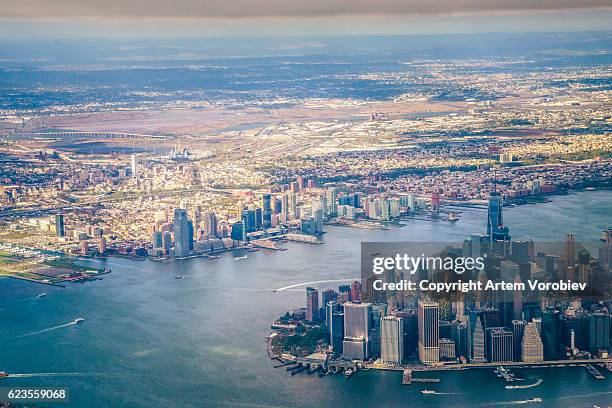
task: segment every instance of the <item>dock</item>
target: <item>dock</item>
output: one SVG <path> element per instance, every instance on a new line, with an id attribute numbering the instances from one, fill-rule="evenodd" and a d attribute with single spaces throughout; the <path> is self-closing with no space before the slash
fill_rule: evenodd
<path id="1" fill-rule="evenodd" d="M 590 374 L 597 380 L 603 380 L 605 379 L 605 375 L 604 377 L 599 370 L 592 365 L 588 364 L 590 365 L 586 365 L 585 367 L 587 371 Z"/>
<path id="2" fill-rule="evenodd" d="M 412 377 L 412 370 L 410 369 L 405 369 L 403 372 L 402 384 L 405 385 L 410 385 L 413 383 L 440 383 L 440 379 L 438 378 L 416 378 Z"/>

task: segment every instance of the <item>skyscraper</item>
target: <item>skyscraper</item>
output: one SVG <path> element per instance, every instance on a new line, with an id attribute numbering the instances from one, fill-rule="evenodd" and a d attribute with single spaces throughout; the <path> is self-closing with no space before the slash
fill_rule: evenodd
<path id="1" fill-rule="evenodd" d="M 239 241 L 244 241 L 246 238 L 244 225 L 242 221 L 238 221 L 232 224 L 231 235 L 232 240 Z"/>
<path id="2" fill-rule="evenodd" d="M 332 217 L 336 216 L 337 212 L 337 191 L 335 187 L 332 187 L 327 189 L 326 194 L 326 198 L 328 207 L 327 214 L 325 214 L 331 217 Z"/>
<path id="3" fill-rule="evenodd" d="M 432 301 L 419 301 L 418 306 L 418 328 L 419 340 L 418 344 L 419 354 L 419 359 L 424 363 L 430 363 L 439 362 L 439 307 L 437 303 Z"/>
<path id="4" fill-rule="evenodd" d="M 403 321 L 401 317 L 391 316 L 386 316 L 381 319 L 381 361 L 386 364 L 393 365 L 400 365 L 403 359 Z"/>
<path id="5" fill-rule="evenodd" d="M 174 226 L 174 239 L 175 257 L 184 257 L 189 254 L 190 238 L 190 231 L 189 222 L 186 209 L 177 208 L 174 212 L 173 224 Z"/>
<path id="6" fill-rule="evenodd" d="M 139 175 L 139 164 L 138 157 L 134 154 L 132 154 L 131 157 L 131 169 L 132 177 L 136 179 L 138 179 Z"/>
<path id="7" fill-rule="evenodd" d="M 371 325 L 370 316 L 372 308 L 370 303 L 344 303 L 344 329 L 343 356 L 350 359 L 363 360 L 367 358 L 369 354 L 369 338 Z"/>
<path id="8" fill-rule="evenodd" d="M 218 221 L 215 212 L 210 212 L 205 215 L 204 220 L 204 233 L 207 238 L 213 238 L 218 236 Z"/>
<path id="9" fill-rule="evenodd" d="M 502 212 L 502 198 L 498 192 L 494 191 L 490 195 L 488 205 L 487 234 L 489 238 L 490 242 L 499 241 L 509 241 L 510 239 L 508 228 L 504 226 Z"/>
<path id="10" fill-rule="evenodd" d="M 313 288 L 308 287 L 306 290 L 307 297 L 306 304 L 306 319 L 310 321 L 315 321 L 319 320 L 319 294 L 317 290 Z"/>
<path id="11" fill-rule="evenodd" d="M 477 314 L 473 325 L 472 332 L 472 362 L 482 362 L 486 361 L 485 356 L 485 342 L 483 324 L 482 325 L 480 314 Z"/>
<path id="12" fill-rule="evenodd" d="M 493 328 L 487 329 L 487 357 L 490 362 L 513 362 L 513 335 L 512 331 L 502 327 Z"/>
<path id="13" fill-rule="evenodd" d="M 64 215 L 62 214 L 56 214 L 55 217 L 55 221 L 56 235 L 59 237 L 63 237 L 65 236 Z"/>
<path id="14" fill-rule="evenodd" d="M 263 195 L 263 228 L 271 228 L 272 224 L 271 221 L 272 217 L 271 194 L 267 193 Z"/>
<path id="15" fill-rule="evenodd" d="M 543 350 L 543 345 L 536 323 L 530 321 L 525 327 L 521 343 L 521 361 L 529 363 L 539 362 L 544 361 Z"/>
<path id="16" fill-rule="evenodd" d="M 522 351 L 522 341 L 524 334 L 525 326 L 525 322 L 521 320 L 512 320 L 513 344 L 514 350 L 513 352 L 515 361 L 521 361 Z"/>

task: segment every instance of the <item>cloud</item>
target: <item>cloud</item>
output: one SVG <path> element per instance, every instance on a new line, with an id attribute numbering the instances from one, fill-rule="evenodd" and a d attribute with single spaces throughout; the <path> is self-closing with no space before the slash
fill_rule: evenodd
<path id="1" fill-rule="evenodd" d="M 607 8 L 611 6 L 610 0 L 306 0 L 116 0 L 22 0 L 4 2 L 0 8 L 0 17 L 9 18 L 70 18 L 74 17 L 143 18 L 165 18 L 169 17 L 210 18 L 293 17 L 321 17 L 343 15 L 432 15 L 443 14 L 529 10 L 538 11 L 554 11 L 572 9 Z"/>

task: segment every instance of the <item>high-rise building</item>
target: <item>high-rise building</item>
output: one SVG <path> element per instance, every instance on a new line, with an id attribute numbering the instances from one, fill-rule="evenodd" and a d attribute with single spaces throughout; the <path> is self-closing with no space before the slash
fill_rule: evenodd
<path id="1" fill-rule="evenodd" d="M 503 327 L 487 328 L 487 358 L 489 362 L 513 362 L 513 332 Z"/>
<path id="2" fill-rule="evenodd" d="M 381 342 L 381 360 L 384 364 L 395 365 L 401 364 L 403 357 L 403 352 L 404 348 L 403 341 L 403 321 L 401 317 L 391 316 L 386 316 L 381 319 L 381 334 L 380 338 Z"/>
<path id="3" fill-rule="evenodd" d="M 504 226 L 502 212 L 502 198 L 498 192 L 495 191 L 490 194 L 488 205 L 487 234 L 489 238 L 490 242 L 499 241 L 509 241 L 510 239 L 508 228 Z"/>
<path id="4" fill-rule="evenodd" d="M 65 236 L 64 215 L 62 214 L 56 214 L 55 217 L 55 221 L 56 235 L 59 237 L 63 237 Z"/>
<path id="5" fill-rule="evenodd" d="M 107 249 L 107 242 L 105 238 L 106 237 L 100 236 L 99 240 L 98 251 L 102 255 L 106 253 Z"/>
<path id="6" fill-rule="evenodd" d="M 204 217 L 204 235 L 208 238 L 213 238 L 218 236 L 218 222 L 215 212 L 209 212 Z"/>
<path id="7" fill-rule="evenodd" d="M 193 232 L 190 233 L 189 220 L 185 209 L 176 208 L 174 212 L 173 224 L 174 226 L 174 255 L 177 257 L 184 257 L 189 254 L 190 240 L 193 236 Z"/>
<path id="8" fill-rule="evenodd" d="M 485 354 L 485 340 L 483 324 L 482 325 L 480 314 L 473 315 L 471 316 L 476 316 L 473 324 L 472 333 L 472 362 L 478 363 L 486 361 Z"/>
<path id="9" fill-rule="evenodd" d="M 132 177 L 138 179 L 139 175 L 139 164 L 138 157 L 134 154 L 132 154 L 131 157 L 131 169 Z"/>
<path id="10" fill-rule="evenodd" d="M 170 252 L 172 245 L 172 235 L 170 231 L 164 231 L 162 234 L 162 248 L 166 256 L 170 254 Z"/>
<path id="11" fill-rule="evenodd" d="M 246 234 L 243 222 L 242 221 L 238 221 L 232 224 L 231 235 L 232 240 L 239 241 L 245 241 L 246 239 Z"/>
<path id="12" fill-rule="evenodd" d="M 513 345 L 514 349 L 513 353 L 515 361 L 521 361 L 522 351 L 522 341 L 524 334 L 525 326 L 525 322 L 521 320 L 512 320 Z"/>
<path id="13" fill-rule="evenodd" d="M 521 342 L 521 361 L 529 363 L 539 362 L 544 361 L 544 356 L 543 345 L 537 326 L 534 322 L 529 322 L 525 327 Z"/>
<path id="14" fill-rule="evenodd" d="M 337 191 L 335 187 L 331 187 L 326 190 L 326 197 L 328 208 L 326 216 L 332 217 L 336 216 L 337 212 Z"/>
<path id="15" fill-rule="evenodd" d="M 344 303 L 344 329 L 343 356 L 353 360 L 365 360 L 369 355 L 369 341 L 371 325 L 370 316 L 372 308 L 371 303 Z"/>
<path id="16" fill-rule="evenodd" d="M 588 320 L 588 349 L 592 354 L 596 355 L 599 350 L 605 350 L 609 349 L 611 345 L 610 341 L 611 319 L 611 315 L 601 312 L 590 313 Z"/>
<path id="17" fill-rule="evenodd" d="M 354 281 L 353 281 L 350 287 L 351 300 L 354 301 L 361 301 L 361 295 L 362 287 L 360 282 L 356 280 Z"/>
<path id="18" fill-rule="evenodd" d="M 319 320 L 319 295 L 318 290 L 313 288 L 309 287 L 306 290 L 307 299 L 306 300 L 306 319 L 313 322 Z"/>
<path id="19" fill-rule="evenodd" d="M 439 307 L 437 303 L 432 301 L 419 301 L 418 306 L 418 329 L 419 339 L 418 343 L 419 359 L 424 363 L 430 363 L 439 362 Z"/>
<path id="20" fill-rule="evenodd" d="M 267 193 L 266 193 L 264 194 L 263 195 L 263 228 L 271 228 L 272 226 L 271 220 L 272 218 L 271 194 Z"/>
<path id="21" fill-rule="evenodd" d="M 288 207 L 289 211 L 288 214 L 288 218 L 292 220 L 298 218 L 297 209 L 297 198 L 295 193 L 292 193 L 288 195 Z"/>
<path id="22" fill-rule="evenodd" d="M 454 341 L 450 339 L 445 338 L 441 338 L 439 343 L 440 357 L 441 360 L 452 360 L 456 359 L 456 346 Z"/>
<path id="23" fill-rule="evenodd" d="M 329 344 L 333 347 L 333 352 L 337 354 L 343 354 L 344 326 L 344 313 L 340 309 L 340 305 L 330 300 L 326 307 L 328 315 L 329 313 L 328 321 L 328 325 L 330 340 Z"/>

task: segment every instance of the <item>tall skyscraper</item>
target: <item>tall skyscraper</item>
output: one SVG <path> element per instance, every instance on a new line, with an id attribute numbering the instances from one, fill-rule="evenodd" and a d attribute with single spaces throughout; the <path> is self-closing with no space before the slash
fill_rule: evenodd
<path id="1" fill-rule="evenodd" d="M 332 217 L 336 216 L 337 212 L 337 191 L 335 187 L 331 187 L 326 190 L 326 199 L 328 207 L 327 214 L 325 214 L 331 217 Z"/>
<path id="2" fill-rule="evenodd" d="M 272 221 L 271 223 L 272 215 L 272 210 L 271 201 L 272 197 L 271 194 L 267 193 L 263 195 L 263 228 L 271 228 L 272 226 Z"/>
<path id="3" fill-rule="evenodd" d="M 472 332 L 472 362 L 478 363 L 486 361 L 485 354 L 485 341 L 483 323 L 482 325 L 480 314 L 477 314 L 473 325 Z"/>
<path id="4" fill-rule="evenodd" d="M 353 281 L 350 287 L 351 299 L 353 301 L 361 301 L 361 295 L 362 287 L 360 282 L 356 280 L 354 281 Z"/>
<path id="5" fill-rule="evenodd" d="M 138 179 L 139 175 L 139 164 L 138 157 L 134 154 L 132 154 L 131 157 L 131 169 L 132 177 L 136 179 Z"/>
<path id="6" fill-rule="evenodd" d="M 521 361 L 522 351 L 522 341 L 524 334 L 525 326 L 525 322 L 521 320 L 512 320 L 513 344 L 514 350 L 513 352 L 515 361 Z"/>
<path id="7" fill-rule="evenodd" d="M 245 241 L 246 239 L 246 234 L 243 222 L 242 221 L 238 221 L 232 224 L 231 235 L 232 240 L 239 241 Z"/>
<path id="8" fill-rule="evenodd" d="M 289 210 L 288 217 L 292 220 L 297 218 L 297 198 L 295 193 L 292 193 L 288 195 L 288 206 Z"/>
<path id="9" fill-rule="evenodd" d="M 487 329 L 487 358 L 489 362 L 513 362 L 513 332 L 507 329 L 500 327 Z"/>
<path id="10" fill-rule="evenodd" d="M 189 222 L 186 209 L 177 208 L 174 212 L 173 224 L 174 226 L 174 239 L 175 257 L 184 257 L 189 254 L 190 238 L 190 231 Z"/>
<path id="11" fill-rule="evenodd" d="M 386 364 L 393 365 L 400 365 L 403 359 L 403 321 L 401 317 L 391 316 L 386 316 L 381 319 L 381 361 Z"/>
<path id="12" fill-rule="evenodd" d="M 344 326 L 344 313 L 340 309 L 340 305 L 333 301 L 331 301 L 326 304 L 327 323 L 329 331 L 330 343 L 329 343 L 332 347 L 335 354 L 343 354 Z"/>
<path id="13" fill-rule="evenodd" d="M 63 237 L 65 236 L 64 215 L 62 214 L 56 214 L 55 217 L 55 221 L 56 235 L 59 237 Z"/>
<path id="14" fill-rule="evenodd" d="M 529 363 L 539 362 L 544 361 L 543 349 L 543 345 L 536 323 L 530 321 L 525 327 L 521 342 L 521 361 Z"/>
<path id="15" fill-rule="evenodd" d="M 418 329 L 419 339 L 418 343 L 419 355 L 419 359 L 424 363 L 430 363 L 439 362 L 439 307 L 437 303 L 432 301 L 419 301 L 418 306 Z"/>
<path id="16" fill-rule="evenodd" d="M 218 236 L 218 222 L 215 212 L 210 212 L 205 215 L 204 220 L 204 235 L 208 238 L 213 238 Z"/>
<path id="17" fill-rule="evenodd" d="M 344 303 L 344 329 L 343 356 L 350 359 L 359 360 L 365 360 L 369 355 L 369 340 L 371 324 L 370 316 L 372 308 L 371 303 Z"/>
<path id="18" fill-rule="evenodd" d="M 504 226 L 502 212 L 502 198 L 498 192 L 495 191 L 490 194 L 488 205 L 487 234 L 489 238 L 490 242 L 499 241 L 509 241 L 510 239 L 508 228 Z"/>
<path id="19" fill-rule="evenodd" d="M 307 297 L 306 306 L 306 319 L 310 321 L 319 321 L 319 295 L 318 290 L 308 287 L 306 290 Z"/>

